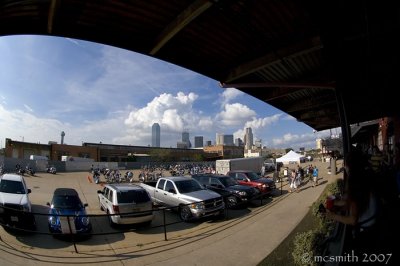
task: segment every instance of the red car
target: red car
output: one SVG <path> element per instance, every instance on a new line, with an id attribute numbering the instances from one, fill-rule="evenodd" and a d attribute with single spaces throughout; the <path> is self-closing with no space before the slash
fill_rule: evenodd
<path id="1" fill-rule="evenodd" d="M 273 190 L 277 189 L 276 188 L 275 184 L 272 179 L 268 178 L 263 178 L 261 177 L 256 173 L 252 171 L 240 170 L 233 170 L 235 171 L 230 171 L 226 174 L 236 179 L 240 185 L 243 185 L 255 187 L 259 189 L 262 194 L 267 195 L 271 194 Z"/>

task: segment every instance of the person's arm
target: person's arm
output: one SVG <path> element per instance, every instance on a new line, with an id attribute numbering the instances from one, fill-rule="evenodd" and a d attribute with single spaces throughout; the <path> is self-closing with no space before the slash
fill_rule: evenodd
<path id="1" fill-rule="evenodd" d="M 349 205 L 349 214 L 344 215 L 338 214 L 335 213 L 328 210 L 327 209 L 326 216 L 329 219 L 331 219 L 341 223 L 350 225 L 354 225 L 356 224 L 358 219 L 357 212 L 357 208 L 355 203 L 353 202 L 352 201 Z"/>

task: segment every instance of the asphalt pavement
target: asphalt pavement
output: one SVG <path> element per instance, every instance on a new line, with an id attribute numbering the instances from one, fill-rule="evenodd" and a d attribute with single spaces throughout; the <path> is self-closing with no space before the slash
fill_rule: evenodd
<path id="1" fill-rule="evenodd" d="M 225 220 L 208 220 L 190 223 L 180 223 L 175 212 L 165 212 L 165 218 L 167 222 L 172 224 L 166 227 L 166 235 L 162 226 L 164 217 L 162 212 L 158 213 L 150 228 L 130 228 L 128 233 L 125 228 L 110 228 L 105 217 L 101 216 L 92 218 L 95 235 L 88 239 L 78 241 L 74 244 L 64 239 L 56 239 L 48 234 L 46 216 L 37 216 L 39 234 L 24 234 L 8 231 L 0 227 L 0 265 L 44 265 L 73 264 L 88 265 L 92 264 L 103 265 L 208 265 L 230 265 L 251 266 L 256 265 L 272 252 L 288 235 L 304 217 L 312 204 L 319 196 L 328 183 L 341 177 L 341 173 L 336 175 L 328 174 L 329 163 L 315 161 L 311 164 L 319 166 L 320 185 L 314 188 L 310 182 L 303 185 L 298 193 L 289 193 L 287 183 L 283 181 L 282 195 L 280 189 L 280 183 L 277 183 L 277 190 L 272 198 L 261 201 L 256 200 L 247 208 L 236 210 L 229 210 Z M 54 175 L 38 173 L 37 177 L 26 177 L 27 184 L 32 190 L 30 196 L 35 212 L 46 213 L 46 202 L 50 201 L 50 196 L 56 187 L 72 187 L 77 189 L 83 201 L 89 204 L 88 212 L 93 215 L 104 214 L 99 208 L 96 191 L 102 187 L 89 181 L 89 173 L 61 173 Z"/>

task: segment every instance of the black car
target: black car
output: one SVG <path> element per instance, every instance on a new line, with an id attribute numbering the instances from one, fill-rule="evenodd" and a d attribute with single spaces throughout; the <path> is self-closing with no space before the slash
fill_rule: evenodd
<path id="1" fill-rule="evenodd" d="M 191 177 L 196 180 L 206 188 L 214 191 L 218 193 L 223 197 L 228 208 L 232 208 L 248 202 L 258 196 L 260 192 L 255 188 L 247 186 L 240 185 L 234 178 L 227 176 L 223 175 L 209 174 L 196 174 Z"/>
<path id="2" fill-rule="evenodd" d="M 74 233 L 72 234 L 90 233 L 92 229 L 89 217 L 87 216 L 85 208 L 89 205 L 83 204 L 76 190 L 71 188 L 57 188 L 54 192 L 51 202 L 46 203 L 50 207 L 49 211 L 48 222 L 49 229 L 51 233 L 65 234 Z"/>

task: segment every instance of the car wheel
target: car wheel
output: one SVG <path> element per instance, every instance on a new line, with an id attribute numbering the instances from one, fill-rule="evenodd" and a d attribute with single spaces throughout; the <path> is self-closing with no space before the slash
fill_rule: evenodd
<path id="1" fill-rule="evenodd" d="M 192 214 L 189 207 L 187 206 L 184 206 L 180 207 L 179 213 L 181 220 L 186 222 L 190 220 L 192 218 Z"/>
<path id="2" fill-rule="evenodd" d="M 101 212 L 102 211 L 104 211 L 104 209 L 99 199 L 99 204 Z"/>
<path id="3" fill-rule="evenodd" d="M 227 208 L 234 208 L 238 203 L 236 197 L 232 196 L 230 196 L 226 198 L 226 202 Z"/>

